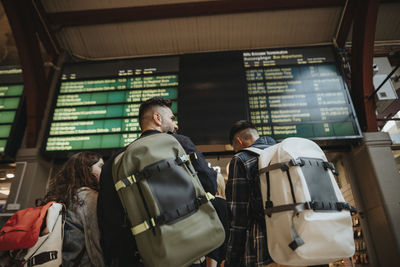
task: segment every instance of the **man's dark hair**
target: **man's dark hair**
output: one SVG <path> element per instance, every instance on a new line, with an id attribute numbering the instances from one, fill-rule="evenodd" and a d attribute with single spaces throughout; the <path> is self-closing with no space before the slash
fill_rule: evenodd
<path id="1" fill-rule="evenodd" d="M 142 125 L 143 115 L 151 108 L 155 106 L 166 107 L 171 108 L 172 104 L 171 100 L 160 97 L 154 97 L 145 101 L 140 105 L 139 112 L 139 121 L 140 125 Z"/>
<path id="2" fill-rule="evenodd" d="M 245 129 L 251 128 L 252 129 L 256 129 L 256 127 L 250 122 L 245 120 L 241 120 L 236 122 L 231 126 L 229 138 L 230 144 L 233 144 L 233 140 L 235 135 L 239 132 Z"/>

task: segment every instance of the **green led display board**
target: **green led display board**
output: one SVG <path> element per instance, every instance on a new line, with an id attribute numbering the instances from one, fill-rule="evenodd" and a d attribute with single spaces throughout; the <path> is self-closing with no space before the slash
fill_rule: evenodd
<path id="1" fill-rule="evenodd" d="M 22 79 L 21 70 L 12 68 L 13 69 L 0 69 L 0 154 L 6 153 L 7 147 L 9 143 L 9 139 L 11 139 L 15 136 L 12 132 L 17 113 L 19 109 L 24 87 L 22 83 Z M 21 84 L 9 84 L 10 80 L 12 82 L 18 82 Z M 10 150 L 16 150 L 15 148 Z"/>
<path id="2" fill-rule="evenodd" d="M 23 85 L 10 85 L 4 86 L 6 85 L 0 85 L 0 97 L 7 96 L 21 96 L 23 93 Z"/>
<path id="3" fill-rule="evenodd" d="M 138 133 L 131 133 L 129 134 L 112 134 L 90 135 L 82 135 L 62 137 L 50 137 L 48 138 L 46 147 L 47 151 L 65 151 L 76 150 L 99 149 L 111 149 L 116 148 L 123 147 L 127 145 L 139 137 L 141 135 Z"/>
<path id="4" fill-rule="evenodd" d="M 140 136 L 140 129 L 138 115 L 140 104 L 151 97 L 159 96 L 172 100 L 172 110 L 176 115 L 178 111 L 177 101 L 179 80 L 178 75 L 178 62 L 177 57 L 162 59 L 142 59 L 115 61 L 96 63 L 70 64 L 65 66 L 54 103 L 45 143 L 43 147 L 45 154 L 57 157 L 65 156 L 65 152 L 83 150 L 102 150 L 103 155 L 107 151 L 124 147 Z"/>
<path id="5" fill-rule="evenodd" d="M 147 88 L 155 88 L 171 86 L 178 86 L 178 80 L 176 75 L 160 75 L 158 76 L 139 77 L 129 78 L 103 79 L 96 80 L 82 81 L 77 81 L 65 82 L 61 84 L 60 93 L 67 93 L 86 92 L 99 91 L 118 90 L 122 90 L 128 88 L 136 89 Z"/>
<path id="6" fill-rule="evenodd" d="M 332 47 L 323 47 L 279 49 L 243 52 L 243 59 L 247 90 L 250 120 L 254 123 L 261 134 L 270 136 L 278 140 L 293 136 L 315 139 L 333 139 L 351 137 L 360 137 L 361 133 L 357 122 L 352 104 L 343 80 L 337 67 Z"/>
<path id="7" fill-rule="evenodd" d="M 97 150 L 105 156 L 130 143 L 140 136 L 138 117 L 139 106 L 145 100 L 155 96 L 171 99 L 173 104 L 172 111 L 179 119 L 179 133 L 190 137 L 196 145 L 224 145 L 228 143 L 227 134 L 233 122 L 245 119 L 251 120 L 263 136 L 267 135 L 279 140 L 295 136 L 318 140 L 342 139 L 345 144 L 351 139 L 360 138 L 361 133 L 353 106 L 344 80 L 338 68 L 335 52 L 331 46 L 308 47 L 203 53 L 164 57 L 91 62 L 72 63 L 64 65 L 53 103 L 42 148 L 43 155 L 55 158 L 64 158 L 71 153 L 82 150 Z M 0 124 L 7 124 L 12 118 L 11 109 L 19 105 L 18 93 L 22 89 L 16 87 L 5 89 L 0 89 L 0 118 Z M 0 134 L 7 134 L 8 128 L 0 129 Z"/>
<path id="8" fill-rule="evenodd" d="M 170 99 L 175 99 L 177 96 L 177 88 L 171 88 L 165 89 L 144 89 L 130 90 L 126 89 L 122 91 L 95 92 L 87 93 L 60 94 L 57 100 L 57 107 L 73 106 L 94 105 L 102 104 L 121 103 L 129 103 L 142 102 L 152 97 L 157 96 L 161 96 Z"/>

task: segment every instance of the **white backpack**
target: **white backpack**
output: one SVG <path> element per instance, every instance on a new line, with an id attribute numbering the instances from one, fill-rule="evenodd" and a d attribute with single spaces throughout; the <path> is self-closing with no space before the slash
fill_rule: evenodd
<path id="1" fill-rule="evenodd" d="M 48 233 L 44 235 L 40 236 L 38 240 L 34 246 L 28 249 L 27 253 L 24 257 L 25 264 L 23 266 L 53 267 L 62 265 L 62 250 L 64 230 L 65 214 L 63 205 L 59 203 L 53 203 L 49 208 L 47 212 L 46 221 L 46 226 Z"/>
<path id="2" fill-rule="evenodd" d="M 263 150 L 252 147 L 245 149 L 259 155 L 260 184 L 266 221 L 268 246 L 269 252 L 273 260 L 278 264 L 299 266 L 325 264 L 352 256 L 355 251 L 351 216 L 350 212 L 355 210 L 344 199 L 333 175 L 336 171 L 332 163 L 328 162 L 323 152 L 317 144 L 307 139 L 299 138 L 288 138 L 279 143 Z"/>
<path id="3" fill-rule="evenodd" d="M 54 202 L 50 202 L 45 205 L 21 210 L 17 212 L 11 217 L 8 220 L 1 230 L 0 237 L 0 266 L 22 266 L 26 267 L 35 266 L 50 267 L 57 266 L 61 266 L 62 262 L 62 251 L 65 216 L 65 210 L 64 205 Z"/>

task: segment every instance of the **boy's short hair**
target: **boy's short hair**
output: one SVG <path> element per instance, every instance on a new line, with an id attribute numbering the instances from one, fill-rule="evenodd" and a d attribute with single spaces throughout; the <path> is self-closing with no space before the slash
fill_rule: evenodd
<path id="1" fill-rule="evenodd" d="M 143 116 L 149 109 L 155 106 L 166 107 L 171 108 L 172 104 L 171 100 L 160 97 L 154 97 L 145 101 L 140 105 L 139 112 L 139 121 L 140 125 L 142 124 Z"/>
<path id="2" fill-rule="evenodd" d="M 256 127 L 250 122 L 245 120 L 241 120 L 236 122 L 231 126 L 229 138 L 230 144 L 233 144 L 233 140 L 235 135 L 239 132 L 245 129 L 249 129 L 248 128 L 252 129 L 256 129 Z"/>

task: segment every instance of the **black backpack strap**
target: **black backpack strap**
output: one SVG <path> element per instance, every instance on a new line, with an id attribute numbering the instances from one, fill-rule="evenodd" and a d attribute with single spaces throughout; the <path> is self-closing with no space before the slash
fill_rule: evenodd
<path id="1" fill-rule="evenodd" d="M 263 149 L 262 149 L 255 147 L 248 147 L 238 152 L 244 152 L 242 151 L 251 152 L 253 154 L 257 155 L 255 156 L 260 156 L 262 153 Z"/>
<path id="2" fill-rule="evenodd" d="M 336 211 L 349 210 L 351 213 L 355 212 L 355 208 L 350 205 L 349 203 L 345 202 L 323 202 L 309 201 L 311 202 L 298 203 L 283 205 L 272 207 L 266 208 L 265 211 L 266 215 L 270 217 L 272 216 L 272 213 L 288 211 L 293 211 L 292 219 L 291 232 L 293 239 L 293 241 L 287 245 L 294 251 L 300 246 L 304 244 L 304 242 L 299 235 L 295 229 L 293 219 L 297 216 L 299 212 L 306 210 L 338 210 Z"/>
<path id="3" fill-rule="evenodd" d="M 189 172 L 193 175 L 195 171 L 194 170 L 191 163 L 192 160 L 197 160 L 197 155 L 193 153 L 189 154 L 185 154 L 181 156 L 174 158 L 167 159 L 160 161 L 153 165 L 146 167 L 141 171 L 133 174 L 120 180 L 115 183 L 115 187 L 116 191 L 118 191 L 126 187 L 128 187 L 139 182 L 140 180 L 148 178 L 152 176 L 154 172 L 159 172 L 161 167 L 162 168 L 165 166 L 170 166 L 175 164 L 181 166 L 184 164 L 188 168 Z"/>
<path id="4" fill-rule="evenodd" d="M 47 252 L 43 252 L 30 258 L 26 261 L 27 266 L 29 267 L 37 265 L 40 265 L 55 259 L 59 256 L 57 251 L 45 251 Z"/>
<path id="5" fill-rule="evenodd" d="M 270 179 L 270 175 L 268 171 L 266 174 L 267 190 L 267 195 L 266 208 L 272 208 L 273 206 L 273 202 L 271 200 Z"/>
<path id="6" fill-rule="evenodd" d="M 134 236 L 144 232 L 150 229 L 154 229 L 156 226 L 160 226 L 180 217 L 182 217 L 197 209 L 202 205 L 215 198 L 211 193 L 207 193 L 203 196 L 199 196 L 191 202 L 183 205 L 177 209 L 167 211 L 155 217 L 153 217 L 131 228 L 131 231 Z"/>
<path id="7" fill-rule="evenodd" d="M 298 159 L 291 159 L 290 161 L 278 163 L 272 164 L 260 170 L 260 173 L 263 173 L 271 171 L 276 169 L 280 169 L 283 171 L 287 171 L 290 167 L 295 166 L 302 166 L 304 165 L 304 161 L 300 158 L 296 158 Z"/>
<path id="8" fill-rule="evenodd" d="M 356 212 L 356 208 L 352 206 L 347 202 L 327 202 L 309 201 L 309 202 L 289 204 L 276 206 L 267 208 L 265 210 L 265 214 L 270 217 L 271 217 L 272 213 L 282 212 L 286 211 L 290 211 L 292 210 L 296 212 L 296 214 L 302 211 L 307 210 L 322 211 L 326 211 L 330 210 L 337 211 L 347 210 L 351 212 L 352 213 Z"/>
<path id="9" fill-rule="evenodd" d="M 250 179 L 248 180 L 249 186 L 250 208 L 253 211 L 250 214 L 251 219 L 249 224 L 248 227 L 252 227 L 251 226 L 255 220 L 259 223 L 265 223 L 262 200 L 261 198 L 261 202 L 258 202 L 256 195 L 256 191 L 260 184 L 258 180 L 256 179 Z M 251 146 L 240 151 L 245 152 L 257 157 L 257 160 L 262 153 L 265 148 L 260 148 Z M 267 190 L 268 194 L 268 199 L 270 199 L 269 175 L 267 175 L 267 182 L 268 186 Z M 258 162 L 257 165 L 257 173 L 260 174 L 258 166 Z"/>

